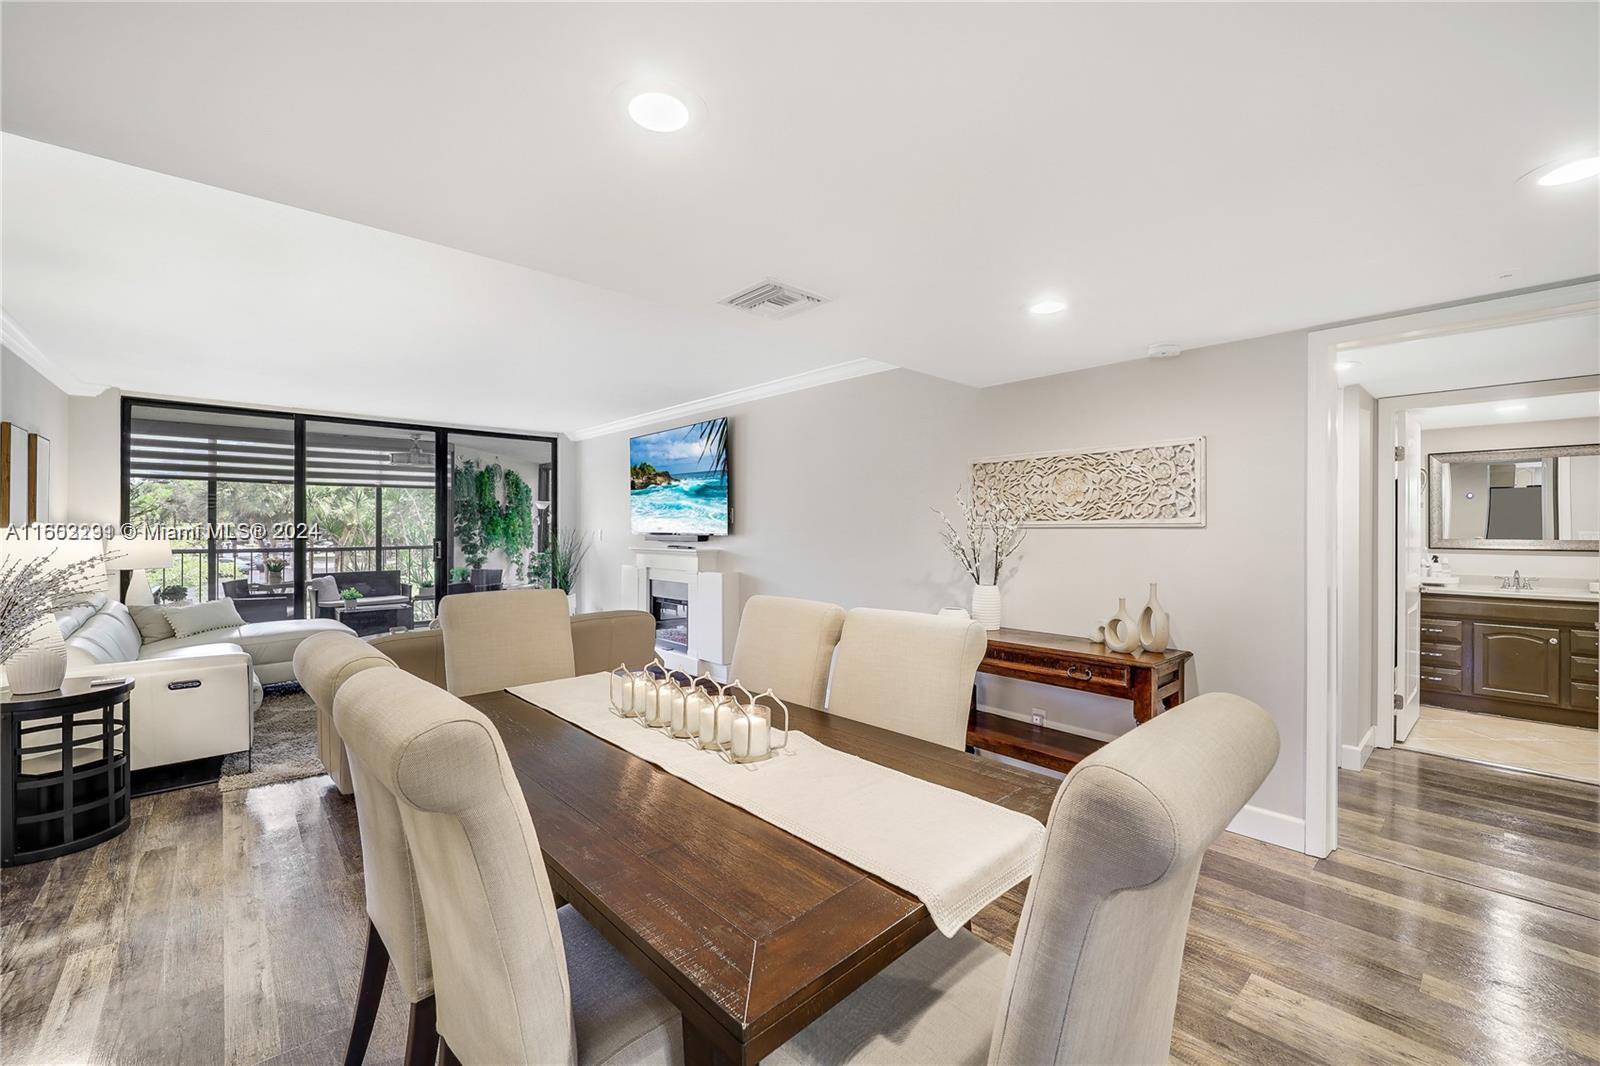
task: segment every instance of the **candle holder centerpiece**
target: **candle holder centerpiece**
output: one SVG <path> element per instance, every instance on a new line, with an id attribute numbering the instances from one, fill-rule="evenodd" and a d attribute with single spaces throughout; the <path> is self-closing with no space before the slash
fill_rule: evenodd
<path id="1" fill-rule="evenodd" d="M 629 669 L 625 663 L 611 671 L 609 677 L 610 706 L 613 713 L 625 718 L 645 718 L 660 702 L 659 691 L 663 680 L 668 672 L 657 658 L 643 669 L 637 671 Z"/>

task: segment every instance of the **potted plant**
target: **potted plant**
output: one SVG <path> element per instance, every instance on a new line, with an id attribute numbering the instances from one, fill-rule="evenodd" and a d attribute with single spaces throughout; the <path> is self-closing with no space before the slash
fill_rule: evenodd
<path id="1" fill-rule="evenodd" d="M 345 588 L 340 591 L 340 597 L 347 605 L 352 604 L 361 598 L 363 594 L 358 590 L 354 588 Z"/>
<path id="2" fill-rule="evenodd" d="M 958 529 L 942 511 L 935 508 L 944 525 L 941 535 L 944 544 L 973 582 L 971 602 L 973 618 L 990 631 L 1000 629 L 1002 614 L 1000 583 L 1006 561 L 1020 547 L 1024 535 L 1020 517 L 1002 503 L 991 491 L 980 500 L 970 493 L 965 497 L 958 491 L 955 498 L 963 519 L 962 528 Z"/>
<path id="3" fill-rule="evenodd" d="M 286 566 L 286 560 L 278 557 L 270 557 L 264 560 L 263 566 L 267 574 L 267 584 L 274 586 L 279 585 L 282 580 L 282 574 Z"/>
<path id="4" fill-rule="evenodd" d="M 164 603 L 177 604 L 185 602 L 188 597 L 188 589 L 180 585 L 168 585 L 161 588 L 154 593 L 154 597 Z"/>
<path id="5" fill-rule="evenodd" d="M 583 562 L 591 546 L 588 533 L 576 528 L 552 529 L 549 547 L 536 556 L 535 574 L 547 587 L 560 589 L 567 594 L 570 614 L 576 612 L 575 586 Z"/>

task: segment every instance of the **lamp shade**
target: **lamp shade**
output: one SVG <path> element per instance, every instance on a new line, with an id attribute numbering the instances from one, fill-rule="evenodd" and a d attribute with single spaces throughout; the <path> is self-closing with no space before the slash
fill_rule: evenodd
<path id="1" fill-rule="evenodd" d="M 122 536 L 118 535 L 107 544 L 108 570 L 138 570 L 164 568 L 173 564 L 173 554 L 170 542 L 164 539 Z"/>

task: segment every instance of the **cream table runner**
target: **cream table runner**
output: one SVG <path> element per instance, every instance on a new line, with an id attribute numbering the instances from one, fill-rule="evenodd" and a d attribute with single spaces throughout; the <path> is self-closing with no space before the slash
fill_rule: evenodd
<path id="1" fill-rule="evenodd" d="M 595 674 L 514 687 L 507 691 L 921 899 L 941 932 L 951 937 L 982 908 L 1031 874 L 1044 838 L 1044 826 L 1029 816 L 830 748 L 795 730 L 788 737 L 793 756 L 780 755 L 755 765 L 736 765 L 610 711 L 608 674 Z"/>

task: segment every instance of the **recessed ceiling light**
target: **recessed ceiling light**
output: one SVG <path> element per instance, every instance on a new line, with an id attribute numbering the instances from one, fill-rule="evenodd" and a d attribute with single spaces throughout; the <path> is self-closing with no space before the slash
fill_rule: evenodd
<path id="1" fill-rule="evenodd" d="M 1494 409 L 1497 414 L 1513 414 L 1522 412 L 1527 410 L 1527 404 L 1523 403 L 1514 403 L 1498 405 Z"/>
<path id="2" fill-rule="evenodd" d="M 1066 310 L 1068 304 L 1058 299 L 1041 299 L 1031 304 L 1028 309 L 1033 314 L 1039 316 L 1046 316 L 1058 314 Z"/>
<path id="3" fill-rule="evenodd" d="M 1334 369 L 1341 372 L 1350 370 L 1361 365 L 1358 361 L 1347 360 L 1339 361 L 1334 364 Z"/>
<path id="4" fill-rule="evenodd" d="M 677 97 L 664 92 L 651 91 L 635 95 L 627 104 L 628 114 L 635 123 L 648 130 L 660 133 L 680 132 L 690 121 L 690 111 L 687 105 Z"/>
<path id="5" fill-rule="evenodd" d="M 1558 165 L 1544 173 L 1536 180 L 1540 186 L 1558 186 L 1572 183 L 1600 174 L 1600 156 L 1589 156 Z"/>

